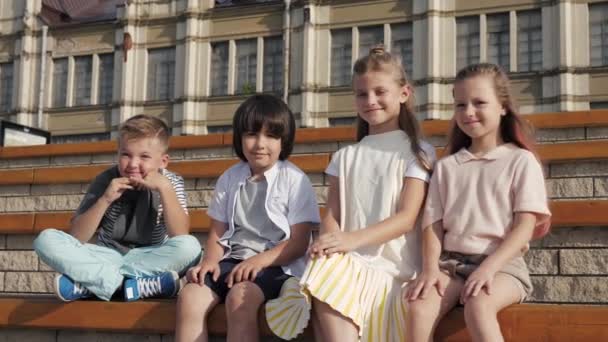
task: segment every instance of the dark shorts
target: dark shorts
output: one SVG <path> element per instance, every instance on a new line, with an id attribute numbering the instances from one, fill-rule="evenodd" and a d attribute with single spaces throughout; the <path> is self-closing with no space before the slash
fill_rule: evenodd
<path id="1" fill-rule="evenodd" d="M 275 266 L 266 268 L 259 272 L 253 282 L 262 290 L 266 300 L 277 298 L 279 296 L 282 285 L 290 276 L 284 273 L 280 266 Z M 220 271 L 220 275 L 215 283 L 210 273 L 206 274 L 204 282 L 206 286 L 210 288 L 220 298 L 220 302 L 223 303 L 230 289 L 227 287 L 226 279 L 229 274 L 236 265 L 237 265 L 244 260 L 232 259 L 226 259 L 219 262 Z"/>

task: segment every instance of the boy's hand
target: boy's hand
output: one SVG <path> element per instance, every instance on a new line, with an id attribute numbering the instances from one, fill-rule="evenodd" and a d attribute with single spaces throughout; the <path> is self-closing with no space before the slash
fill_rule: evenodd
<path id="1" fill-rule="evenodd" d="M 220 273 L 219 263 L 215 262 L 209 262 L 204 260 L 198 265 L 190 268 L 186 273 L 186 277 L 189 283 L 197 283 L 202 286 L 204 284 L 204 280 L 207 273 L 211 273 L 213 281 L 217 281 L 219 277 Z"/>
<path id="2" fill-rule="evenodd" d="M 354 250 L 358 247 L 356 239 L 353 233 L 345 232 L 337 230 L 327 233 L 322 233 L 319 237 L 310 247 L 308 252 L 313 259 L 324 255 L 328 256 L 335 253 L 345 253 Z"/>
<path id="3" fill-rule="evenodd" d="M 129 179 L 132 185 L 139 189 L 145 188 L 154 191 L 160 191 L 164 187 L 171 186 L 170 182 L 167 177 L 163 175 L 157 170 L 152 170 L 144 178 L 138 177 L 130 177 Z"/>
<path id="4" fill-rule="evenodd" d="M 483 262 L 466 280 L 461 292 L 460 300 L 461 304 L 465 304 L 470 297 L 474 297 L 478 295 L 483 288 L 487 294 L 490 295 L 492 290 L 492 283 L 494 279 L 496 272 L 490 267 L 484 267 Z"/>
<path id="5" fill-rule="evenodd" d="M 258 273 L 268 266 L 261 255 L 261 253 L 243 261 L 234 267 L 226 279 L 226 283 L 230 289 L 235 283 L 237 283 L 244 281 L 253 281 L 257 278 Z"/>
<path id="6" fill-rule="evenodd" d="M 407 289 L 404 294 L 404 300 L 413 301 L 419 298 L 421 299 L 425 299 L 428 293 L 435 287 L 440 296 L 444 296 L 447 285 L 445 281 L 445 277 L 441 277 L 441 272 L 438 268 L 433 270 L 423 271 L 417 278 L 408 284 Z"/>
<path id="7" fill-rule="evenodd" d="M 108 204 L 110 204 L 122 196 L 125 191 L 133 189 L 133 187 L 128 177 L 120 177 L 118 178 L 114 178 L 110 183 L 106 189 L 102 197 L 106 200 Z"/>

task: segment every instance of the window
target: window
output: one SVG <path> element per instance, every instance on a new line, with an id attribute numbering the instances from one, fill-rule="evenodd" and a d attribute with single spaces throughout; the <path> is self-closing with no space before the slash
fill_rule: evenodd
<path id="1" fill-rule="evenodd" d="M 479 17 L 462 17 L 456 19 L 456 26 L 457 66 L 459 70 L 471 64 L 478 63 L 480 60 L 480 30 Z"/>
<path id="2" fill-rule="evenodd" d="M 509 13 L 504 13 L 502 14 L 487 15 L 487 31 L 488 53 L 487 58 L 488 62 L 496 64 L 500 66 L 507 72 L 510 70 L 510 55 L 509 51 L 510 47 L 509 30 Z"/>
<path id="3" fill-rule="evenodd" d="M 365 27 L 359 28 L 359 57 L 367 56 L 371 48 L 376 45 L 380 44 L 384 42 L 384 30 L 383 26 L 371 26 L 369 27 Z"/>
<path id="4" fill-rule="evenodd" d="M 280 93 L 283 87 L 283 40 L 281 35 L 277 37 L 269 37 L 264 39 L 263 87 L 263 91 L 267 91 L 271 92 Z"/>
<path id="5" fill-rule="evenodd" d="M 331 30 L 331 86 L 341 86 L 348 85 L 351 79 L 352 47 L 352 30 L 350 29 Z"/>
<path id="6" fill-rule="evenodd" d="M 589 103 L 590 107 L 590 109 L 608 109 L 608 101 L 597 101 L 595 102 L 591 102 Z"/>
<path id="7" fill-rule="evenodd" d="M 0 66 L 0 112 L 7 112 L 11 109 L 12 105 L 13 83 L 13 63 L 1 63 Z"/>
<path id="8" fill-rule="evenodd" d="M 590 49 L 590 62 L 591 66 L 597 66 L 608 65 L 608 3 L 597 4 L 589 5 L 589 13 Z"/>
<path id="9" fill-rule="evenodd" d="M 68 58 L 61 58 L 59 59 L 55 59 L 53 65 L 52 92 L 52 107 L 65 107 L 66 105 L 67 82 L 68 70 Z"/>
<path id="10" fill-rule="evenodd" d="M 540 10 L 533 10 L 535 11 L 518 12 L 517 15 L 518 37 L 518 71 L 534 71 L 542 69 L 542 23 Z"/>
<path id="11" fill-rule="evenodd" d="M 215 126 L 208 126 L 207 128 L 208 134 L 219 133 L 228 133 L 232 132 L 232 125 L 219 125 Z"/>
<path id="12" fill-rule="evenodd" d="M 330 118 L 328 119 L 330 127 L 345 126 L 355 126 L 356 124 L 356 117 L 343 117 L 339 118 Z"/>
<path id="13" fill-rule="evenodd" d="M 400 56 L 402 64 L 407 74 L 411 75 L 413 68 L 413 44 L 412 23 L 404 23 L 402 24 L 396 24 L 391 26 L 392 38 L 392 45 L 391 52 L 397 56 Z"/>
<path id="14" fill-rule="evenodd" d="M 247 39 L 245 40 L 240 40 L 236 42 L 236 64 L 237 72 L 235 93 L 248 94 L 255 93 L 256 89 L 257 59 L 257 39 Z"/>
<path id="15" fill-rule="evenodd" d="M 81 134 L 69 135 L 51 136 L 51 144 L 77 143 L 88 142 L 93 142 L 111 140 L 110 133 L 93 133 L 91 134 Z"/>
<path id="16" fill-rule="evenodd" d="M 221 42 L 212 44 L 211 73 L 211 95 L 226 95 L 228 90 L 228 58 L 229 60 L 228 51 L 229 51 L 228 42 Z"/>
<path id="17" fill-rule="evenodd" d="M 175 62 L 175 48 L 166 48 L 162 49 L 148 50 L 148 63 L 147 96 L 147 100 L 168 100 L 172 99 L 174 94 Z"/>
<path id="18" fill-rule="evenodd" d="M 114 61 L 114 54 L 104 54 L 99 56 L 99 71 L 98 90 L 99 94 L 98 99 L 98 104 L 107 104 L 111 103 L 112 99 L 113 85 Z"/>
<path id="19" fill-rule="evenodd" d="M 92 56 L 85 56 L 83 57 L 74 57 L 74 76 L 73 99 L 73 103 L 76 105 L 91 105 L 91 90 L 92 68 Z"/>

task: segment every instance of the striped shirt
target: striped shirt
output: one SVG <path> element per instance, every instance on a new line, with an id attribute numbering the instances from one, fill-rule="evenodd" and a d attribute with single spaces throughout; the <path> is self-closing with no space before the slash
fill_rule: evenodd
<path id="1" fill-rule="evenodd" d="M 115 249 L 125 254 L 130 248 L 163 244 L 168 238 L 166 227 L 164 220 L 162 203 L 158 192 L 142 190 L 143 191 L 126 191 L 118 200 L 114 201 L 106 211 L 98 227 L 98 235 L 97 244 Z M 90 186 L 75 214 L 77 216 L 87 211 L 105 192 L 107 187 L 114 178 L 120 177 L 117 166 L 113 166 L 97 176 Z M 176 174 L 165 169 L 161 169 L 161 173 L 168 178 L 172 185 L 178 200 L 183 209 L 187 213 L 187 204 L 183 178 Z"/>

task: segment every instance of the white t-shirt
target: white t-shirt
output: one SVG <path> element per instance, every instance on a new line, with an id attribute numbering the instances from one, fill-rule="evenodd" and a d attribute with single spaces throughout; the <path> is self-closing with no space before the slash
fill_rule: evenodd
<path id="1" fill-rule="evenodd" d="M 334 154 L 325 173 L 339 178 L 340 200 L 340 226 L 343 231 L 355 231 L 384 220 L 397 212 L 405 177 L 418 178 L 428 183 L 430 175 L 419 163 L 410 146 L 410 141 L 406 133 L 400 130 L 380 134 L 367 136 L 358 143 L 341 149 Z M 414 277 L 419 270 L 421 261 L 420 252 L 419 228 L 417 224 L 413 231 L 378 246 L 370 246 L 353 251 L 352 255 L 361 259 L 370 267 L 382 269 L 388 273 L 405 281 Z M 431 166 L 435 159 L 435 149 L 429 144 L 422 141 L 420 143 Z"/>

